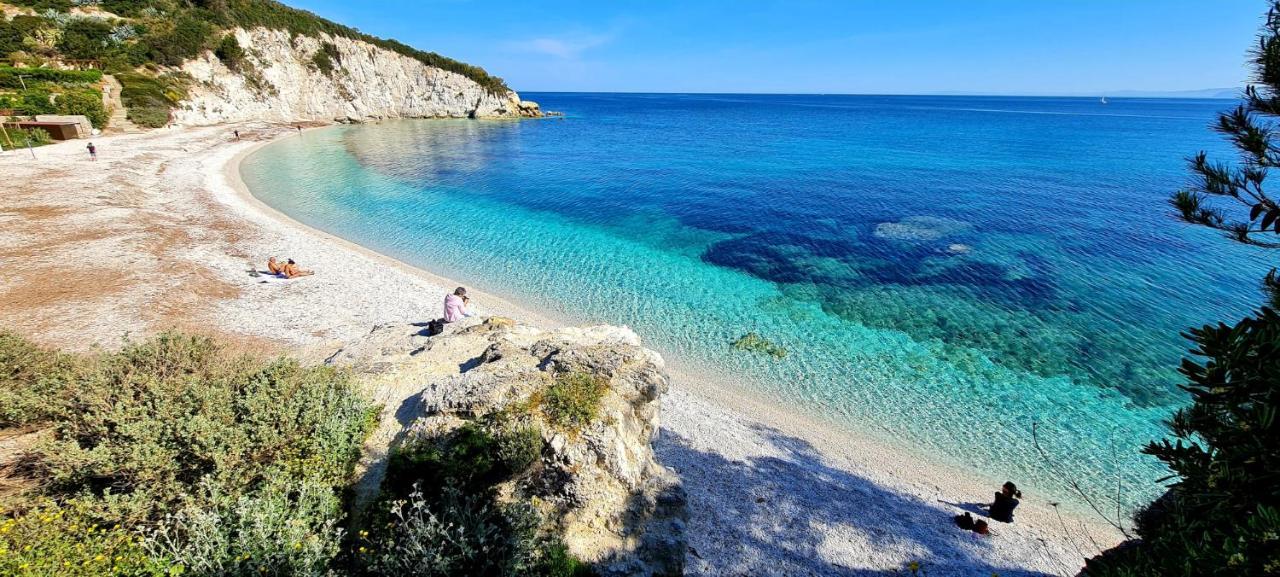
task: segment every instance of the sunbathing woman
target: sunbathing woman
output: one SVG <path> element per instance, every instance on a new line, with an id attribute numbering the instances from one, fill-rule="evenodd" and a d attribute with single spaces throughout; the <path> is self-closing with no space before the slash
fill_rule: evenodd
<path id="1" fill-rule="evenodd" d="M 287 263 L 282 268 L 280 272 L 284 277 L 290 279 L 314 274 L 314 271 L 300 269 L 293 259 L 288 259 Z"/>
<path id="2" fill-rule="evenodd" d="M 274 256 L 269 258 L 267 262 L 267 266 L 269 273 L 273 274 L 278 275 L 282 274 L 283 270 L 283 265 L 277 261 L 277 260 Z"/>

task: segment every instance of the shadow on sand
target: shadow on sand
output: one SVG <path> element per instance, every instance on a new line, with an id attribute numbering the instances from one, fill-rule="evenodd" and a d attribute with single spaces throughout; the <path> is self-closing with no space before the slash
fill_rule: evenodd
<path id="1" fill-rule="evenodd" d="M 952 517 L 960 511 L 939 503 L 894 493 L 848 471 L 830 467 L 814 447 L 806 441 L 763 426 L 755 426 L 752 432 L 774 447 L 773 454 L 733 461 L 715 452 L 695 449 L 690 441 L 664 428 L 654 446 L 660 462 L 673 468 L 685 481 L 690 511 L 688 530 L 690 548 L 686 557 L 687 575 L 812 575 L 869 576 L 912 575 L 910 562 L 919 562 L 922 576 L 1045 577 L 1052 575 L 1074 575 L 1079 568 L 1063 566 L 1051 573 L 1018 569 L 1015 561 L 1000 559 L 1001 534 L 982 537 L 955 527 Z M 1021 537 L 1017 547 L 1043 547 L 1033 538 Z M 1044 550 L 1029 554 L 1042 561 L 1048 557 Z"/>

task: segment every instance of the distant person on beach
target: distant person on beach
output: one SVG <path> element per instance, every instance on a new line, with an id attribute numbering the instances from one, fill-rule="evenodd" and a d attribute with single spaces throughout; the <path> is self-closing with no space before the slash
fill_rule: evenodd
<path id="1" fill-rule="evenodd" d="M 315 273 L 309 270 L 304 270 L 297 266 L 296 261 L 287 258 L 287 262 L 282 264 L 274 257 L 270 257 L 267 263 L 268 271 L 272 274 L 290 279 L 303 276 L 308 276 Z"/>
<path id="2" fill-rule="evenodd" d="M 1006 482 L 1002 487 L 1000 492 L 995 493 L 995 499 L 989 508 L 990 515 L 992 519 L 1006 523 L 1013 523 L 1013 512 L 1020 502 L 1019 500 L 1022 495 L 1013 482 Z"/>
<path id="3" fill-rule="evenodd" d="M 470 299 L 466 295 L 466 289 L 462 287 L 457 287 L 453 293 L 446 296 L 444 303 L 444 321 L 448 323 L 455 322 L 465 317 L 469 317 L 473 314 L 466 309 Z"/>
<path id="4" fill-rule="evenodd" d="M 90 155 L 92 161 L 96 162 L 97 158 L 95 145 L 90 141 L 86 147 Z"/>
<path id="5" fill-rule="evenodd" d="M 234 136 L 237 141 L 240 140 L 240 134 L 238 130 L 239 129 L 232 131 L 234 132 Z"/>
<path id="6" fill-rule="evenodd" d="M 290 279 L 305 276 L 313 275 L 315 273 L 310 270 L 304 270 L 299 267 L 293 259 L 288 259 L 286 263 L 281 270 L 281 274 L 286 278 Z"/>

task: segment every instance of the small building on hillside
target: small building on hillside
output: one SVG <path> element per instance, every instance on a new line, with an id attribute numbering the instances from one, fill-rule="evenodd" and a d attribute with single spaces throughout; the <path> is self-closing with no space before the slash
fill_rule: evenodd
<path id="1" fill-rule="evenodd" d="M 93 133 L 93 128 L 92 124 L 86 116 L 82 115 L 36 115 L 34 121 L 41 122 L 48 122 L 59 123 L 72 122 L 77 125 L 78 134 L 77 138 L 89 138 Z"/>
<path id="2" fill-rule="evenodd" d="M 29 121 L 17 121 L 3 124 L 6 129 L 20 129 L 24 130 L 35 129 L 43 130 L 49 134 L 52 139 L 58 141 L 75 139 L 80 138 L 79 130 L 79 125 L 75 122 L 51 122 Z"/>

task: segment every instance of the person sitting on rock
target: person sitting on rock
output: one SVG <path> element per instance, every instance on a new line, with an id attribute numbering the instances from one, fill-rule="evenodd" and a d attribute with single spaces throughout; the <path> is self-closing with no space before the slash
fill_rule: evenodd
<path id="1" fill-rule="evenodd" d="M 465 317 L 469 317 L 473 314 L 466 309 L 470 299 L 466 295 L 466 289 L 463 287 L 457 287 L 453 293 L 446 296 L 444 302 L 444 321 L 448 323 L 455 322 Z"/>
<path id="2" fill-rule="evenodd" d="M 1002 487 L 1001 491 L 995 494 L 995 501 L 989 506 L 990 517 L 995 520 L 1007 523 L 1013 523 L 1013 512 L 1020 502 L 1019 499 L 1022 495 L 1013 482 L 1006 482 Z"/>
<path id="3" fill-rule="evenodd" d="M 291 279 L 303 276 L 313 275 L 314 271 L 301 269 L 293 259 L 288 259 L 286 264 L 281 269 L 280 274 L 286 278 Z"/>

